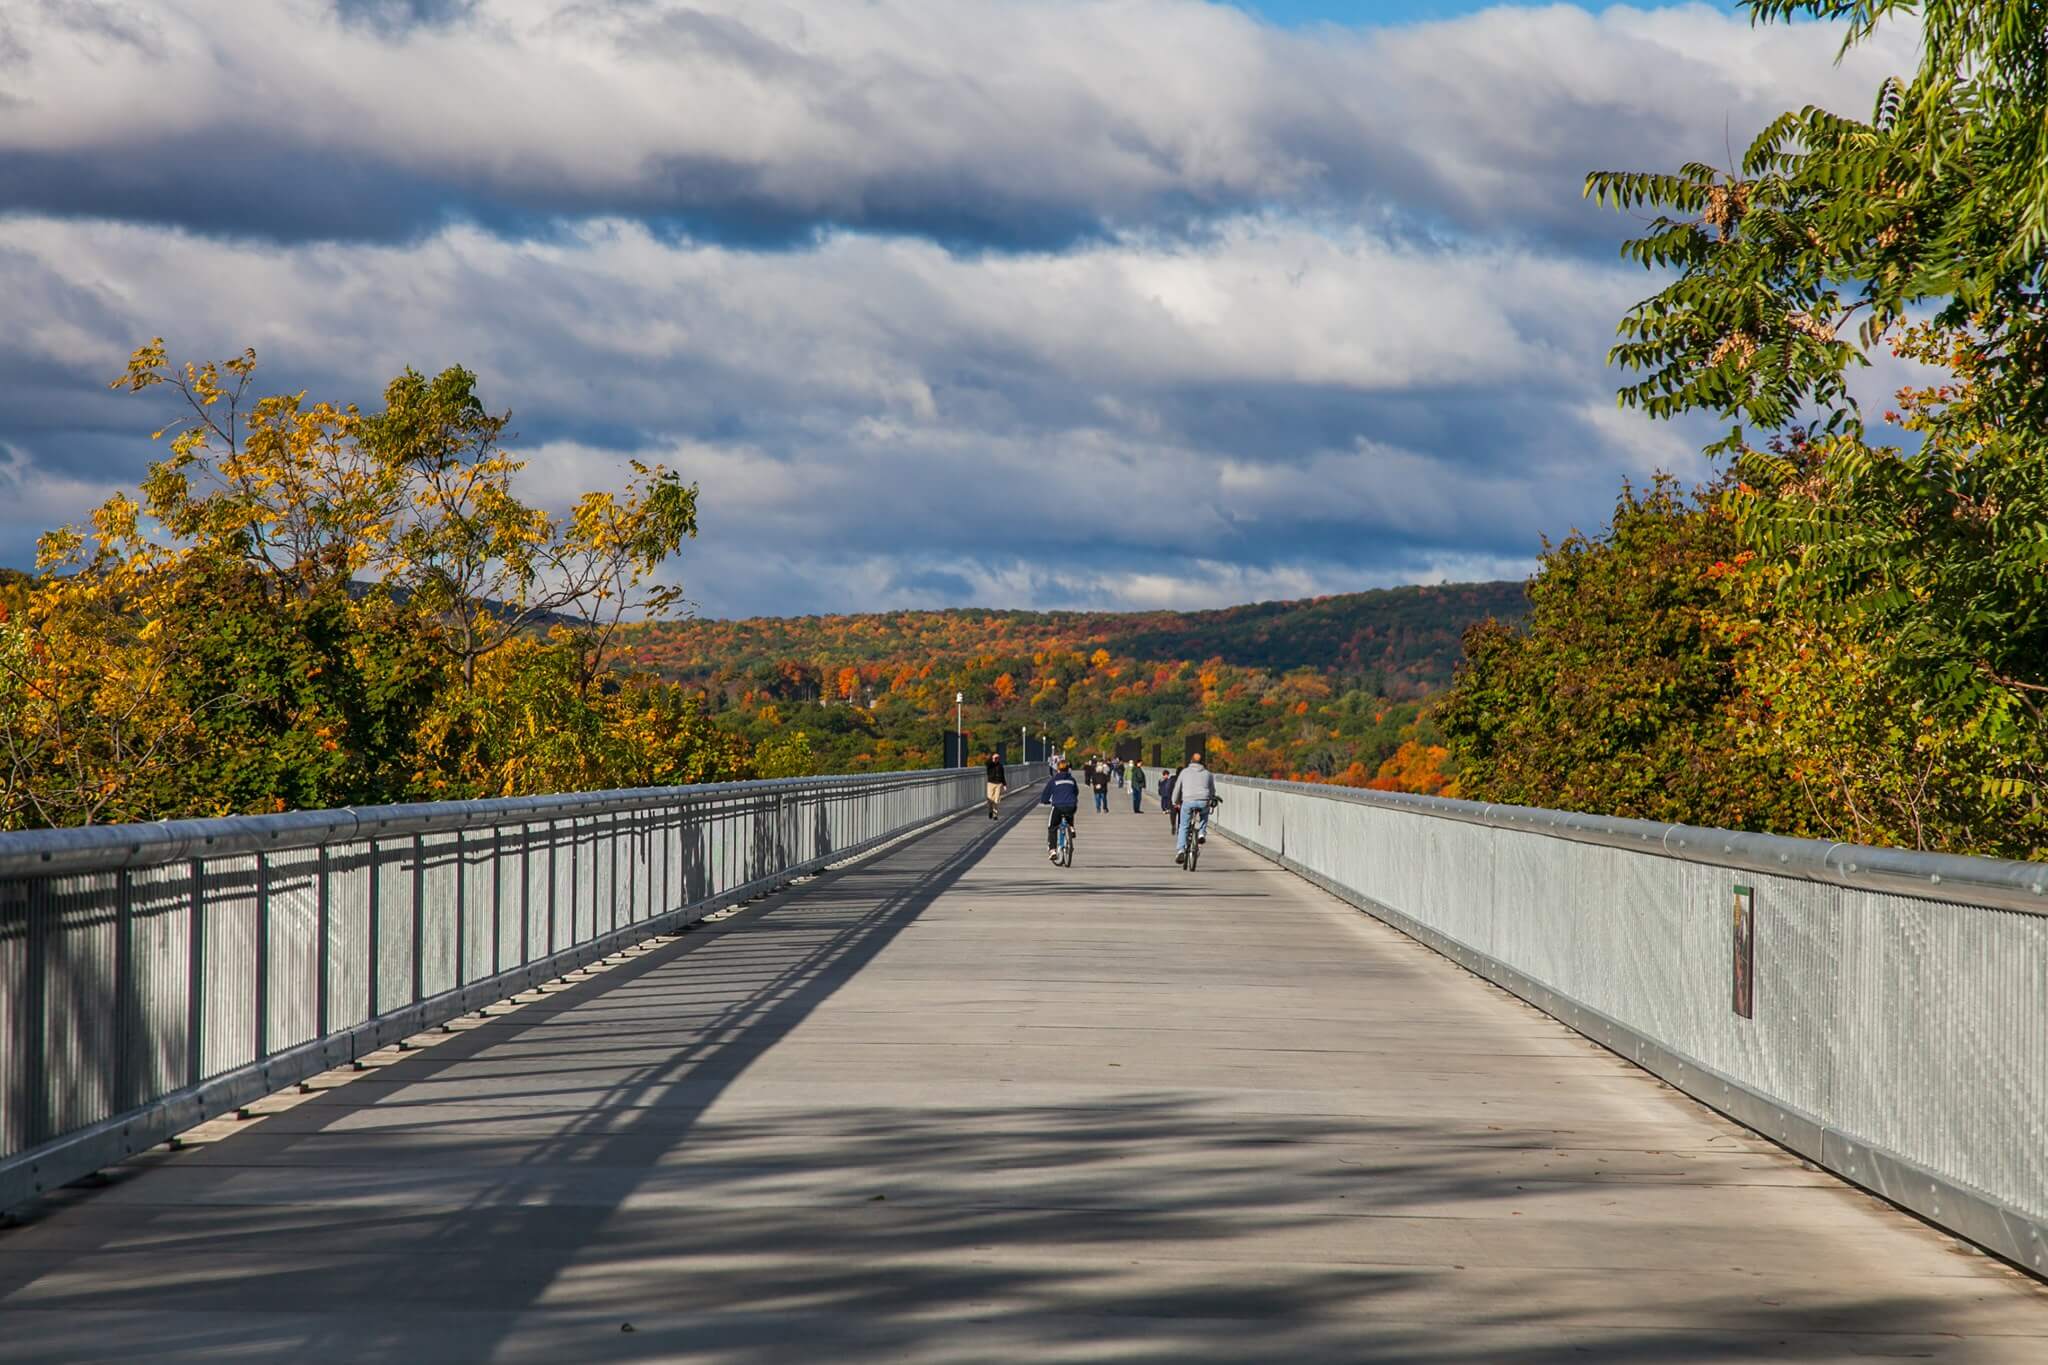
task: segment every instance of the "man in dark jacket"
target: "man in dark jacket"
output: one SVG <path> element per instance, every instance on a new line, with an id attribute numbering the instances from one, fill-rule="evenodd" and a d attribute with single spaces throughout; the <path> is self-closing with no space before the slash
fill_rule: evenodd
<path id="1" fill-rule="evenodd" d="M 1006 774 L 1004 765 L 999 754 L 991 752 L 986 760 L 986 793 L 989 818 L 993 820 L 997 818 L 999 804 L 1006 786 Z"/>
<path id="2" fill-rule="evenodd" d="M 1094 809 L 1105 814 L 1109 810 L 1107 792 L 1111 779 L 1111 771 L 1108 764 L 1098 759 L 1092 765 L 1089 776 L 1089 784 L 1094 794 Z"/>
<path id="3" fill-rule="evenodd" d="M 1147 782 L 1147 776 L 1141 764 L 1134 761 L 1127 768 L 1127 777 L 1132 799 L 1132 809 L 1134 813 L 1142 813 L 1142 798 Z"/>
<path id="4" fill-rule="evenodd" d="M 1050 806 L 1052 811 L 1048 827 L 1048 858 L 1056 858 L 1058 833 L 1062 822 L 1069 826 L 1069 837 L 1072 837 L 1072 828 L 1080 797 L 1080 786 L 1066 760 L 1062 759 L 1041 795 L 1041 804 Z"/>

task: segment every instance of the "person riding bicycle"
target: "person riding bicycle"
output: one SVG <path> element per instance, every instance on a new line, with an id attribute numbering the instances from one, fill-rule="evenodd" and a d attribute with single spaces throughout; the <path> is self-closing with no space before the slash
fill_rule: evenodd
<path id="1" fill-rule="evenodd" d="M 989 817 L 992 820 L 996 818 L 1001 799 L 1006 786 L 1006 771 L 999 753 L 990 752 L 986 762 L 986 793 Z"/>
<path id="2" fill-rule="evenodd" d="M 1040 804 L 1050 806 L 1052 811 L 1048 827 L 1048 858 L 1056 860 L 1058 855 L 1058 835 L 1062 824 L 1067 825 L 1070 839 L 1080 798 L 1080 785 L 1071 770 L 1068 761 L 1062 758 L 1042 794 Z"/>
<path id="3" fill-rule="evenodd" d="M 1190 835 L 1199 816 L 1205 835 L 1208 809 L 1216 802 L 1216 791 L 1212 773 L 1203 765 L 1201 754 L 1195 753 L 1175 778 L 1174 794 L 1181 811 L 1177 836 L 1176 863 L 1186 862 Z"/>

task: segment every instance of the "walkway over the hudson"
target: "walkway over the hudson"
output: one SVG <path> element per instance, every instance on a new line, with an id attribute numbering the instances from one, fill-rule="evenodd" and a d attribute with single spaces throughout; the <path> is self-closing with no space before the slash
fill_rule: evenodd
<path id="1" fill-rule="evenodd" d="M 1218 839 L 1195 876 L 1174 869 L 1160 815 L 1132 816 L 1117 794 L 1114 815 L 1083 814 L 1077 867 L 1048 866 L 1039 815 L 957 821 L 503 1010 L 256 1105 L 252 1121 L 209 1124 L 186 1149 L 131 1161 L 102 1189 L 67 1191 L 0 1241 L 0 1358 L 51 1359 L 918 1361 L 1708 1361 L 1919 1357 L 1949 1362 L 2048 1361 L 2048 1289 L 1772 1146 L 1313 886 Z"/>

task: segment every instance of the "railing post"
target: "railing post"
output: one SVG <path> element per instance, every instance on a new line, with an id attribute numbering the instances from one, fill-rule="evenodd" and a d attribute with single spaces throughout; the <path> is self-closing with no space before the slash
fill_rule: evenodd
<path id="1" fill-rule="evenodd" d="M 467 830 L 456 832 L 454 847 L 455 855 L 455 938 L 453 988 L 459 992 L 467 983 L 468 905 L 469 856 L 471 851 Z"/>
<path id="2" fill-rule="evenodd" d="M 316 851 L 316 929 L 315 1036 L 323 1038 L 330 1032 L 330 985 L 331 951 L 330 940 L 331 920 L 329 847 L 323 843 Z"/>
<path id="3" fill-rule="evenodd" d="M 113 981 L 116 1003 L 114 1035 L 116 1051 L 113 1091 L 113 1111 L 119 1112 L 142 1102 L 136 1094 L 135 1058 L 141 1043 L 134 976 L 133 949 L 133 895 L 132 874 L 124 868 L 118 875 L 116 936 Z"/>
<path id="4" fill-rule="evenodd" d="M 520 857 L 519 879 L 520 885 L 519 909 L 520 937 L 520 966 L 526 966 L 532 962 L 531 925 L 532 903 L 532 848 L 531 825 L 521 825 L 519 835 Z"/>
<path id="5" fill-rule="evenodd" d="M 369 858 L 366 931 L 364 936 L 367 956 L 365 976 L 367 993 L 365 1019 L 372 1019 L 380 1014 L 381 918 L 380 900 L 381 862 L 379 841 L 373 838 L 368 841 Z"/>
<path id="6" fill-rule="evenodd" d="M 491 905 L 491 962 L 486 976 L 493 976 L 503 969 L 503 939 L 502 918 L 504 911 L 503 877 L 504 847 L 502 826 L 494 826 L 492 832 L 492 855 L 490 863 Z"/>
<path id="7" fill-rule="evenodd" d="M 21 1034 L 28 1051 L 21 1060 L 25 1069 L 23 1147 L 33 1147 L 52 1135 L 48 1064 L 49 1054 L 47 988 L 49 973 L 52 897 L 48 880 L 31 881 L 26 903 L 25 984 L 21 1003 L 23 1028 Z"/>
<path id="8" fill-rule="evenodd" d="M 192 882 L 190 897 L 190 921 L 188 929 L 187 1037 L 188 1055 L 188 1084 L 196 1085 L 204 1079 L 204 1046 L 206 915 L 204 861 L 194 858 L 190 863 Z"/>
<path id="9" fill-rule="evenodd" d="M 255 998 L 253 1004 L 254 1045 L 251 1058 L 259 1060 L 269 1055 L 269 992 L 271 970 L 270 931 L 271 925 L 268 862 L 267 856 L 259 852 L 256 856 L 256 923 L 254 961 L 254 984 Z"/>
<path id="10" fill-rule="evenodd" d="M 412 941 L 411 966 L 411 1004 L 417 1004 L 424 999 L 424 960 L 425 868 L 424 836 L 416 833 L 413 839 L 412 896 L 411 935 Z"/>

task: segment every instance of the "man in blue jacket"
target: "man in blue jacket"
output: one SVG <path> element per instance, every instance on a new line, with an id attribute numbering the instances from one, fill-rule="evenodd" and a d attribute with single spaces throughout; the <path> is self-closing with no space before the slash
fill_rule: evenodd
<path id="1" fill-rule="evenodd" d="M 1041 804 L 1052 806 L 1052 811 L 1048 828 L 1048 859 L 1057 859 L 1057 840 L 1060 826 L 1064 822 L 1071 832 L 1080 797 L 1080 786 L 1071 771 L 1068 761 L 1062 758 L 1041 796 Z"/>

